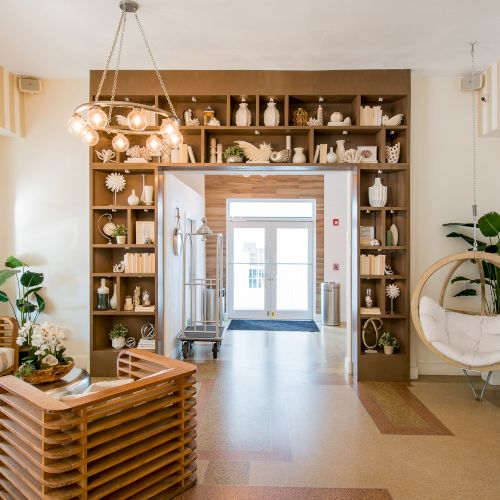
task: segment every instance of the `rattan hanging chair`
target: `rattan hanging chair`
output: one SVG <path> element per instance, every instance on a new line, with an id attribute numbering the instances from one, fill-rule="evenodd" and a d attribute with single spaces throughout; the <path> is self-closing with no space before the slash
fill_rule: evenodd
<path id="1" fill-rule="evenodd" d="M 446 362 L 462 369 L 472 389 L 476 399 L 481 400 L 493 371 L 500 370 L 500 316 L 487 313 L 486 286 L 483 263 L 491 263 L 500 269 L 500 255 L 483 252 L 465 252 L 448 256 L 438 261 L 428 268 L 419 279 L 412 296 L 411 305 L 411 313 L 414 326 L 422 342 L 433 352 Z M 471 261 L 475 262 L 479 272 L 480 310 L 475 312 L 444 308 L 446 291 L 454 274 L 461 265 Z M 443 283 L 439 299 L 439 303 L 428 297 L 422 295 L 423 288 L 434 274 L 448 264 L 453 264 Z M 475 390 L 466 370 L 488 372 L 484 385 L 479 393 Z"/>

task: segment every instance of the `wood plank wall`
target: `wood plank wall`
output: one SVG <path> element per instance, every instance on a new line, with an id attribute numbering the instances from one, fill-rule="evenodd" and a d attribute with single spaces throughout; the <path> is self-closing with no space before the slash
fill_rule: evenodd
<path id="1" fill-rule="evenodd" d="M 226 263 L 226 200 L 230 198 L 265 198 L 316 199 L 316 311 L 320 313 L 320 285 L 324 278 L 324 175 L 287 175 L 262 177 L 258 176 L 245 177 L 237 175 L 206 175 L 205 180 L 205 208 L 208 224 L 213 232 L 221 232 L 224 236 L 224 267 Z M 206 249 L 207 255 L 207 277 L 215 274 L 215 247 L 209 244 Z M 224 268 L 224 277 L 226 280 L 226 272 Z"/>

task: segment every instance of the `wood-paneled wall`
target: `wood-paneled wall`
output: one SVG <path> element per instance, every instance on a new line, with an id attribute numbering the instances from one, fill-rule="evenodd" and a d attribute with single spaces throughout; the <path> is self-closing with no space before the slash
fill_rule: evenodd
<path id="1" fill-rule="evenodd" d="M 258 175 L 249 177 L 234 175 L 207 175 L 205 179 L 205 206 L 208 223 L 212 231 L 224 234 L 224 267 L 226 262 L 226 200 L 230 198 L 249 198 L 316 199 L 316 311 L 320 312 L 320 284 L 324 279 L 324 180 L 323 175 L 287 175 L 262 177 Z M 207 267 L 207 276 L 213 275 L 215 271 L 215 247 L 208 245 L 206 249 Z M 226 280 L 226 269 L 224 275 Z"/>

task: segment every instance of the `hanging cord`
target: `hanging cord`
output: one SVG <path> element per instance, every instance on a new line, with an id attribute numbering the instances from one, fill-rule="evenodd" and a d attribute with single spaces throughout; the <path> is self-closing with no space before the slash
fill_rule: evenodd
<path id="1" fill-rule="evenodd" d="M 478 247 L 477 236 L 477 202 L 476 198 L 477 192 L 477 164 L 476 151 L 477 147 L 476 138 L 477 118 L 476 99 L 476 94 L 475 90 L 472 90 L 472 138 L 473 160 L 473 203 L 472 207 L 473 221 L 473 253 L 477 252 Z M 475 41 L 471 45 L 471 58 L 472 76 L 475 76 Z"/>

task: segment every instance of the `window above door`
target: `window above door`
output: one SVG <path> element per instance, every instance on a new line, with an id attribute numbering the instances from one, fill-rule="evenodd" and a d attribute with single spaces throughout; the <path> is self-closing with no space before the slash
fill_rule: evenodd
<path id="1" fill-rule="evenodd" d="M 227 199 L 227 212 L 228 220 L 294 220 L 315 221 L 315 199 L 292 200 L 282 199 L 278 200 L 274 199 Z"/>

